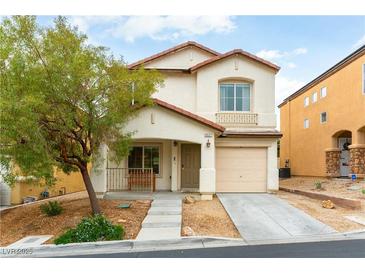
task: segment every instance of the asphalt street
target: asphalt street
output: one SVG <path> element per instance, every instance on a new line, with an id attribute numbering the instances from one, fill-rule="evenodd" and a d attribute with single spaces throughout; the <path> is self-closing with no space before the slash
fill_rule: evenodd
<path id="1" fill-rule="evenodd" d="M 66 256 L 68 257 L 81 258 L 85 257 L 90 258 L 365 258 L 365 239 L 357 239 L 355 240 L 348 240 L 321 242 L 315 242 L 283 244 L 257 245 L 207 248 L 176 250 L 153 251 L 139 252 L 130 252 L 107 254 L 79 255 L 80 256 Z"/>

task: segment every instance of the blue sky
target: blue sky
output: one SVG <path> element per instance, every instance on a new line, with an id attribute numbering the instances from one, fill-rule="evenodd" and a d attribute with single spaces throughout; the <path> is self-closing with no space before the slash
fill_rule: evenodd
<path id="1" fill-rule="evenodd" d="M 347 55 L 365 43 L 365 16 L 205 16 L 197 17 L 163 16 L 100 16 L 95 17 L 85 16 L 72 16 L 69 21 L 89 36 L 91 43 L 108 46 L 115 55 L 122 55 L 125 61 L 130 63 L 148 56 L 188 40 L 194 40 L 220 52 L 225 52 L 235 48 L 241 48 L 271 61 L 281 66 L 281 70 L 277 76 L 276 89 L 276 104 L 280 103 L 282 99 L 289 95 L 339 61 Z M 49 25 L 52 21 L 52 17 L 38 17 L 38 21 L 43 25 Z"/>

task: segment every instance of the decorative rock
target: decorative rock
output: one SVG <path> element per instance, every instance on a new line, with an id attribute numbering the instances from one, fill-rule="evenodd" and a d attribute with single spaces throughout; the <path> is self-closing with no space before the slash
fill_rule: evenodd
<path id="1" fill-rule="evenodd" d="M 194 198 L 190 196 L 186 196 L 184 199 L 184 203 L 189 204 L 193 204 L 195 202 Z"/>
<path id="2" fill-rule="evenodd" d="M 349 190 L 356 191 L 361 189 L 362 187 L 358 185 L 354 185 L 347 188 L 347 190 Z"/>
<path id="3" fill-rule="evenodd" d="M 120 223 L 124 223 L 128 221 L 124 219 L 123 219 L 118 219 L 117 222 Z"/>
<path id="4" fill-rule="evenodd" d="M 190 227 L 188 226 L 184 226 L 182 229 L 182 235 L 187 236 L 195 236 L 195 234 L 194 230 Z"/>
<path id="5" fill-rule="evenodd" d="M 322 206 L 323 208 L 332 209 L 335 207 L 332 201 L 330 200 L 326 200 L 322 201 Z"/>

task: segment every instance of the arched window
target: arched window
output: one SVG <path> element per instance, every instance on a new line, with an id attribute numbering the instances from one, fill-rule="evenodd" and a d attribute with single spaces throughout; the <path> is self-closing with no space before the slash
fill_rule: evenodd
<path id="1" fill-rule="evenodd" d="M 219 84 L 219 97 L 220 103 L 219 110 L 224 112 L 225 111 L 251 111 L 251 96 L 252 84 L 243 82 L 225 82 Z"/>

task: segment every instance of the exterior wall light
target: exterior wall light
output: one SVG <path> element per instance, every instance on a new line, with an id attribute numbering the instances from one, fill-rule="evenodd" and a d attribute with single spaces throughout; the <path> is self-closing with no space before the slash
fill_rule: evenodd
<path id="1" fill-rule="evenodd" d="M 206 145 L 208 149 L 209 148 L 211 144 L 208 138 Z"/>

